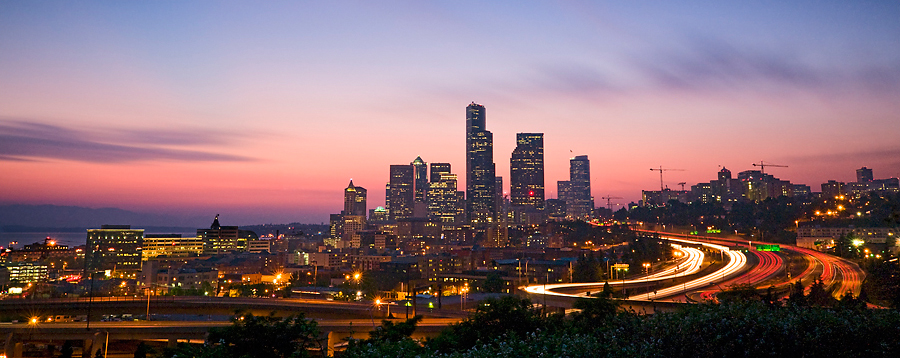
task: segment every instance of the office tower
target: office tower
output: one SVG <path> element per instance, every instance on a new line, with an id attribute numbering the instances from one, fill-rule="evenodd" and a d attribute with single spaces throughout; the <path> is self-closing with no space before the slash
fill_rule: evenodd
<path id="1" fill-rule="evenodd" d="M 442 173 L 440 179 L 431 181 L 427 194 L 427 203 L 428 217 L 431 218 L 439 219 L 443 228 L 451 228 L 457 226 L 458 214 L 457 175 L 449 173 Z"/>
<path id="2" fill-rule="evenodd" d="M 505 218 L 507 210 L 508 199 L 504 193 L 504 189 L 503 180 L 501 176 L 496 176 L 494 182 L 495 182 L 494 189 L 494 195 L 495 205 L 494 203 L 495 213 L 494 220 L 501 218 Z"/>
<path id="3" fill-rule="evenodd" d="M 344 206 L 343 215 L 353 215 L 365 217 L 367 209 L 367 193 L 366 188 L 355 186 L 351 180 L 344 193 Z"/>
<path id="4" fill-rule="evenodd" d="M 366 221 L 365 216 L 357 215 L 343 215 L 342 233 L 341 238 L 343 242 L 341 246 L 344 247 L 348 247 L 359 248 L 360 236 L 359 232 L 365 229 Z"/>
<path id="5" fill-rule="evenodd" d="M 588 157 L 584 155 L 574 157 L 570 161 L 570 191 L 568 194 L 567 206 L 568 216 L 575 218 L 582 218 L 590 216 L 594 208 L 594 203 L 591 195 L 590 174 L 590 167 Z"/>
<path id="6" fill-rule="evenodd" d="M 184 237 L 180 234 L 147 234 L 143 236 L 142 251 L 142 259 L 145 261 L 161 256 L 168 257 L 179 257 L 198 256 L 202 254 L 203 248 L 203 243 L 201 238 L 197 237 Z"/>
<path id="7" fill-rule="evenodd" d="M 390 182 L 387 182 L 385 186 L 385 205 L 384 207 L 387 212 L 389 217 L 390 207 L 390 196 L 391 198 L 390 192 L 391 194 L 390 187 Z"/>
<path id="8" fill-rule="evenodd" d="M 395 220 L 412 217 L 415 199 L 414 192 L 415 185 L 414 180 L 415 177 L 413 165 L 390 165 L 390 174 L 389 191 L 388 195 L 390 208 L 389 213 L 391 219 Z"/>
<path id="9" fill-rule="evenodd" d="M 510 161 L 510 200 L 512 206 L 527 206 L 536 209 L 543 209 L 544 199 L 544 150 L 542 133 L 517 133 L 517 147 L 513 150 Z"/>
<path id="10" fill-rule="evenodd" d="M 425 202 L 425 194 L 427 190 L 428 177 L 427 174 L 427 164 L 419 157 L 409 164 L 414 167 L 414 202 Z"/>
<path id="11" fill-rule="evenodd" d="M 430 174 L 429 181 L 432 182 L 440 181 L 443 174 L 451 174 L 451 163 L 430 163 Z"/>
<path id="12" fill-rule="evenodd" d="M 863 167 L 861 168 L 856 170 L 857 178 L 857 182 L 860 183 L 865 183 L 872 182 L 874 178 L 872 169 L 866 168 L 867 167 Z"/>
<path id="13" fill-rule="evenodd" d="M 221 226 L 219 222 L 219 215 L 217 214 L 209 229 L 197 229 L 197 237 L 200 237 L 203 243 L 203 251 L 207 254 L 216 254 L 242 250 L 246 249 L 247 243 L 247 239 L 240 236 L 238 226 Z"/>
<path id="14" fill-rule="evenodd" d="M 495 166 L 493 160 L 492 133 L 486 130 L 485 107 L 474 102 L 466 107 L 466 193 L 467 199 L 466 211 L 470 223 L 476 226 L 481 226 L 491 222 L 496 218 L 495 185 Z"/>
<path id="15" fill-rule="evenodd" d="M 131 229 L 129 225 L 102 225 L 100 229 L 88 229 L 87 234 L 85 252 L 85 274 L 101 271 L 110 271 L 110 275 L 118 277 L 128 276 L 129 274 L 141 270 L 142 252 L 144 229 Z"/>
<path id="16" fill-rule="evenodd" d="M 329 237 L 334 239 L 343 237 L 343 214 L 330 214 L 330 218 L 329 220 L 330 224 L 329 229 Z"/>
<path id="17" fill-rule="evenodd" d="M 571 202 L 571 196 L 572 188 L 571 181 L 558 181 L 557 190 L 557 199 L 561 200 L 567 204 Z"/>

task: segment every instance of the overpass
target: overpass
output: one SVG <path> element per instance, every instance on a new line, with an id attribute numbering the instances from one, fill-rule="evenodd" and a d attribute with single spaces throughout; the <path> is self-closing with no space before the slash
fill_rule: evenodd
<path id="1" fill-rule="evenodd" d="M 138 341 L 161 340 L 167 341 L 170 347 L 179 342 L 205 342 L 209 329 L 230 326 L 232 322 L 222 321 L 136 321 L 132 322 L 92 322 L 89 329 L 86 322 L 13 323 L 0 325 L 0 335 L 4 340 L 5 357 L 22 357 L 25 343 L 60 341 L 82 341 L 82 356 L 93 357 L 97 351 L 116 341 Z M 335 347 L 350 338 L 363 339 L 368 338 L 369 332 L 380 326 L 383 315 L 373 315 L 367 318 L 353 319 L 326 319 L 316 320 L 317 326 L 322 333 L 321 337 L 322 347 L 332 354 Z M 418 339 L 433 338 L 449 325 L 458 322 L 461 318 L 424 318 L 418 325 L 412 337 Z"/>
<path id="2" fill-rule="evenodd" d="M 130 314 L 137 316 L 169 314 L 178 314 L 204 316 L 219 315 L 231 316 L 237 311 L 245 311 L 258 315 L 267 315 L 274 311 L 277 316 L 288 316 L 302 313 L 305 317 L 315 319 L 356 319 L 370 317 L 374 308 L 372 304 L 340 301 L 330 301 L 318 299 L 290 298 L 243 298 L 192 296 L 162 296 L 140 297 L 129 296 L 127 297 L 112 297 L 49 299 L 20 299 L 0 300 L 0 317 L 20 317 L 24 319 L 36 316 L 60 315 L 87 316 L 89 312 L 92 323 L 99 320 L 102 315 L 112 315 Z M 425 317 L 450 317 L 463 318 L 467 316 L 467 312 L 448 308 L 438 309 L 425 308 L 421 305 L 409 310 Z"/>

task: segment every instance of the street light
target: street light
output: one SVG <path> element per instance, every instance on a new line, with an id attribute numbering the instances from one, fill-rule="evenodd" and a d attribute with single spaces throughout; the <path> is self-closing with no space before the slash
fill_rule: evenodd
<path id="1" fill-rule="evenodd" d="M 647 296 L 649 301 L 650 297 L 649 278 L 649 272 L 651 265 L 650 263 L 643 263 L 642 266 L 644 267 L 646 275 L 645 278 L 645 282 L 648 283 L 647 290 Z"/>

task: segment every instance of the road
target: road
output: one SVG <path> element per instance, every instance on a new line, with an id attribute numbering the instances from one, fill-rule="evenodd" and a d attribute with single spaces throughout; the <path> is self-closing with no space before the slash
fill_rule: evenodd
<path id="1" fill-rule="evenodd" d="M 861 291 L 861 285 L 865 274 L 859 266 L 851 261 L 817 251 L 790 245 L 759 241 L 754 241 L 753 243 L 768 245 L 779 245 L 781 250 L 795 253 L 804 256 L 810 264 L 804 272 L 794 278 L 808 281 L 815 278 L 820 279 L 831 291 L 833 296 L 837 298 L 848 292 L 855 296 L 859 295 Z M 742 277 L 735 281 L 741 283 L 753 284 L 764 281 L 774 275 L 781 267 L 781 261 L 771 263 L 764 268 L 760 267 L 765 259 L 763 256 L 769 256 L 775 253 L 764 254 L 759 251 L 754 251 L 760 258 L 760 264 L 746 275 L 753 274 L 753 271 L 760 270 L 754 277 Z M 740 238 L 734 238 L 688 235 L 676 233 L 647 230 L 636 230 L 643 232 L 679 237 L 689 237 L 696 240 L 721 243 L 728 243 L 753 249 L 747 240 Z M 783 286 L 790 282 L 789 280 L 772 286 Z"/>
<path id="2" fill-rule="evenodd" d="M 630 296 L 628 300 L 656 300 L 682 293 L 694 289 L 704 287 L 732 276 L 744 269 L 747 263 L 747 258 L 742 252 L 729 250 L 727 246 L 693 240 L 674 238 L 669 238 L 670 241 L 677 242 L 682 244 L 703 246 L 708 249 L 721 252 L 728 257 L 728 263 L 723 267 L 710 274 L 684 283 L 645 294 Z M 651 282 L 662 281 L 694 274 L 700 270 L 704 257 L 704 251 L 691 247 L 673 244 L 676 249 L 682 252 L 687 259 L 673 268 L 671 267 L 657 273 L 629 280 L 609 281 L 609 285 L 645 284 Z M 604 285 L 607 282 L 595 282 L 591 283 L 571 283 L 527 286 L 522 289 L 530 294 L 566 297 L 587 297 L 587 289 Z M 560 290 L 580 290 L 584 290 L 575 294 L 556 292 Z M 683 265 L 687 270 L 679 270 Z"/>

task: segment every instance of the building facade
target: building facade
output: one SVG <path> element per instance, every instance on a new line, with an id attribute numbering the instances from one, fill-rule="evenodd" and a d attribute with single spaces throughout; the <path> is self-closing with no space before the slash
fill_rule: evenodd
<path id="1" fill-rule="evenodd" d="M 395 220 L 411 217 L 414 209 L 415 195 L 414 191 L 415 185 L 415 174 L 413 165 L 390 165 L 390 178 L 387 202 L 390 219 Z"/>
<path id="2" fill-rule="evenodd" d="M 486 129 L 486 122 L 485 107 L 474 102 L 466 107 L 466 212 L 469 222 L 475 226 L 483 226 L 494 221 L 496 217 L 495 180 L 495 165 L 493 159 L 493 142 L 492 133 Z"/>
<path id="3" fill-rule="evenodd" d="M 115 276 L 127 276 L 135 272 L 140 271 L 142 259 L 142 252 L 144 229 L 131 229 L 130 225 L 102 225 L 100 229 L 88 229 L 85 251 L 85 274 L 101 271 L 106 271 Z"/>
<path id="4" fill-rule="evenodd" d="M 517 147 L 513 150 L 510 161 L 510 200 L 512 206 L 524 206 L 542 210 L 545 198 L 544 191 L 544 149 L 542 133 L 517 133 Z"/>
<path id="5" fill-rule="evenodd" d="M 591 191 L 590 168 L 590 163 L 587 155 L 581 155 L 570 159 L 570 181 L 569 179 L 570 190 L 567 196 L 567 216 L 574 218 L 582 218 L 590 216 L 594 208 L 594 203 Z"/>
<path id="6" fill-rule="evenodd" d="M 344 210 L 342 214 L 347 215 L 358 215 L 365 216 L 367 213 L 367 191 L 364 187 L 355 186 L 351 180 L 344 193 Z"/>

